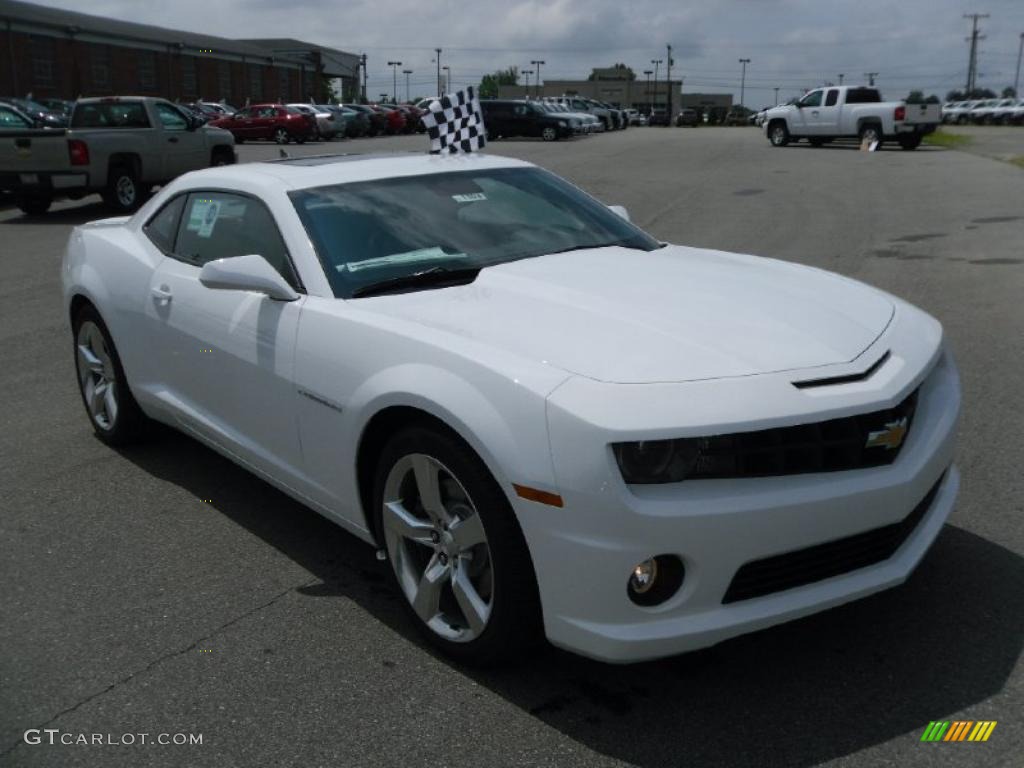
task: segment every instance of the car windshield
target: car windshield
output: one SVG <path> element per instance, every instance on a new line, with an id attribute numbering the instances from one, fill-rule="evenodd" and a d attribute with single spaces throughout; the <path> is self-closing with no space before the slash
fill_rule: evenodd
<path id="1" fill-rule="evenodd" d="M 505 168 L 384 179 L 294 191 L 288 194 L 313 243 L 336 297 L 348 298 L 365 286 L 429 270 L 457 270 L 472 269 L 559 252 L 616 245 L 648 251 L 660 248 L 660 243 L 586 194 L 552 174 L 537 168 Z"/>

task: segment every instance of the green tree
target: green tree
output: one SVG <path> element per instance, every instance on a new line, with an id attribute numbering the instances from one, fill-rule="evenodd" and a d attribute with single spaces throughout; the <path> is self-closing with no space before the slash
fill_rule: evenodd
<path id="1" fill-rule="evenodd" d="M 1012 87 L 1008 86 L 1002 90 L 1002 98 L 1016 98 L 1017 94 L 1016 90 Z"/>
<path id="2" fill-rule="evenodd" d="M 610 69 L 622 70 L 629 81 L 636 81 L 636 76 L 634 71 L 624 63 L 615 63 Z M 588 81 L 593 81 L 596 79 L 596 75 L 593 71 L 588 77 Z"/>
<path id="3" fill-rule="evenodd" d="M 506 69 L 497 71 L 491 74 L 487 74 L 483 76 L 478 90 L 480 98 L 487 99 L 497 98 L 499 95 L 499 86 L 506 85 L 514 85 L 518 84 L 519 74 L 517 67 L 513 66 Z"/>

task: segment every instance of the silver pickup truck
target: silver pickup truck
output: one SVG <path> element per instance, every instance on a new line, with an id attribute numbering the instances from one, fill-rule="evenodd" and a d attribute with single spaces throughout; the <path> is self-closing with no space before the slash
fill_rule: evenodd
<path id="1" fill-rule="evenodd" d="M 201 121 L 163 99 L 147 97 L 106 97 L 81 99 L 76 104 L 67 129 L 0 130 L 0 191 L 12 191 L 19 208 L 28 215 L 42 215 L 57 196 L 77 199 L 98 191 L 110 207 L 121 213 L 131 212 L 144 202 L 154 185 L 164 184 L 186 171 L 235 162 L 234 139 L 229 131 L 203 125 Z"/>
<path id="2" fill-rule="evenodd" d="M 762 124 L 767 137 L 773 146 L 781 147 L 804 138 L 813 146 L 819 146 L 837 139 L 856 138 L 863 142 L 880 145 L 886 141 L 896 141 L 902 149 L 912 150 L 917 148 L 925 135 L 935 130 L 941 119 L 941 108 L 939 104 L 924 103 L 916 104 L 883 101 L 879 91 L 872 87 L 856 86 L 831 86 L 810 91 L 796 102 L 766 110 Z"/>

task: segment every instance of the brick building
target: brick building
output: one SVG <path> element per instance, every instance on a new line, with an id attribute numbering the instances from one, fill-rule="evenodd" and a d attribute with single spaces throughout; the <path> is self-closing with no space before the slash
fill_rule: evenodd
<path id="1" fill-rule="evenodd" d="M 360 60 L 356 55 L 296 40 L 236 40 L 127 22 L 9 0 L 0 0 L 0 95 L 70 98 L 119 94 L 158 95 L 174 100 L 224 100 L 236 106 L 250 101 L 321 101 L 327 99 L 327 79 L 340 78 L 344 98 L 351 99 L 358 93 Z"/>

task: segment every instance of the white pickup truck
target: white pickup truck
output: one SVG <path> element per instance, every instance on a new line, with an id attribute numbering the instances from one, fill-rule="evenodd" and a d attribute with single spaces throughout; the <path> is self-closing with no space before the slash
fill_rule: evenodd
<path id="1" fill-rule="evenodd" d="M 885 102 L 876 88 L 862 86 L 831 86 L 810 91 L 795 103 L 776 107 L 768 110 L 763 123 L 763 129 L 772 145 L 778 147 L 806 138 L 814 146 L 819 146 L 837 139 L 853 138 L 881 145 L 885 141 L 895 141 L 905 150 L 916 149 L 925 135 L 934 131 L 941 121 L 941 105 L 930 103 Z"/>
<path id="2" fill-rule="evenodd" d="M 234 141 L 230 132 L 209 126 L 166 100 L 150 97 L 103 97 L 77 100 L 68 129 L 0 130 L 0 190 L 13 192 L 18 207 L 28 215 L 40 215 L 46 212 L 56 197 L 80 198 L 99 191 L 108 205 L 119 213 L 130 213 L 145 201 L 152 186 L 166 183 L 182 173 L 210 166 L 235 162 Z"/>

